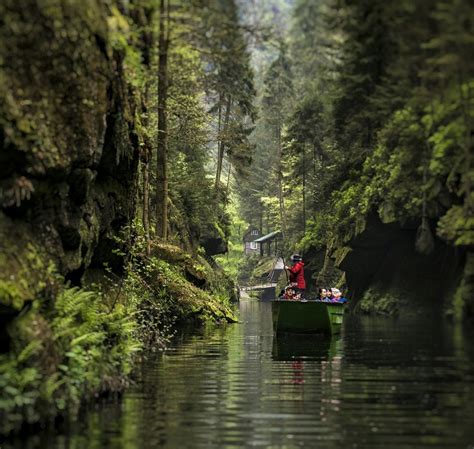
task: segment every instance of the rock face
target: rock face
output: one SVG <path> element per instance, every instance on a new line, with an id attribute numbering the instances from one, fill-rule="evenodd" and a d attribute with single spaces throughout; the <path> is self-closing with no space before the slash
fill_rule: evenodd
<path id="1" fill-rule="evenodd" d="M 115 270 L 120 270 L 121 261 L 113 252 L 117 245 L 111 237 L 133 218 L 138 156 L 138 139 L 134 127 L 135 105 L 123 76 L 122 55 L 110 46 L 107 17 L 111 14 L 108 1 L 88 0 L 82 2 L 19 0 L 3 0 L 0 5 L 1 28 L 0 34 L 0 303 L 7 309 L 19 309 L 45 286 L 42 273 L 52 262 L 71 283 L 78 283 L 85 269 L 107 263 Z"/>
<path id="2" fill-rule="evenodd" d="M 348 247 L 338 250 L 335 255 L 337 266 L 345 272 L 347 285 L 353 300 L 363 311 L 375 311 L 387 313 L 395 313 L 407 310 L 432 308 L 441 310 L 449 305 L 462 277 L 465 264 L 465 254 L 437 239 L 435 241 L 435 249 L 432 255 L 420 255 L 415 250 L 416 229 L 401 227 L 399 223 L 384 224 L 375 216 L 371 216 L 368 220 L 365 230 L 355 237 Z"/>

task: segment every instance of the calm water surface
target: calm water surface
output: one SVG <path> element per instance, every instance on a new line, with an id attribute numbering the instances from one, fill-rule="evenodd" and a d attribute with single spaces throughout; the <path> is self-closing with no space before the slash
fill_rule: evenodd
<path id="1" fill-rule="evenodd" d="M 275 338 L 272 332 L 270 304 L 244 299 L 239 306 L 241 323 L 207 331 L 200 335 L 183 337 L 164 353 L 150 356 L 141 368 L 138 382 L 119 400 L 101 402 L 78 422 L 68 424 L 64 429 L 49 431 L 6 445 L 1 449 L 86 449 L 141 449 L 164 448 L 175 449 L 285 448 L 474 448 L 474 340 L 450 326 L 433 320 L 372 319 L 347 316 L 342 336 L 330 338 L 317 337 Z"/>

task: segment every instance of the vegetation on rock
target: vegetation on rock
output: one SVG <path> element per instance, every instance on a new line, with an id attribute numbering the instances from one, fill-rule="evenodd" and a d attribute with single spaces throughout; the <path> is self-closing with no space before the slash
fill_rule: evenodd
<path id="1" fill-rule="evenodd" d="M 176 1 L 165 18 L 153 0 L 100 2 L 5 1 L 0 6 L 3 25 L 0 34 L 0 322 L 0 387 L 4 393 L 0 401 L 0 434 L 54 417 L 59 413 L 77 411 L 82 400 L 109 391 L 118 391 L 127 384 L 134 362 L 144 347 L 163 347 L 181 322 L 236 321 L 232 304 L 236 296 L 233 283 L 209 256 L 225 250 L 229 224 L 226 209 L 226 188 L 219 183 L 216 190 L 212 159 L 213 126 L 219 120 L 211 98 L 215 92 L 215 70 L 209 64 L 220 67 L 223 57 L 235 64 L 235 52 L 240 54 L 241 73 L 247 74 L 243 84 L 235 85 L 235 110 L 230 112 L 229 125 L 239 133 L 226 135 L 226 159 L 232 154 L 232 164 L 239 168 L 249 163 L 246 121 L 251 113 L 252 75 L 237 22 L 221 29 L 231 34 L 219 34 L 210 42 L 201 27 L 204 20 L 219 24 L 235 3 L 230 0 L 222 11 L 205 10 L 199 5 Z M 168 57 L 167 76 L 168 100 L 166 161 L 169 165 L 168 188 L 162 200 L 169 211 L 163 242 L 153 232 L 161 206 L 154 200 L 161 185 L 155 182 L 162 166 L 156 152 L 162 130 L 157 124 L 160 102 L 158 69 L 160 53 Z M 169 45 L 159 47 L 160 20 L 168 25 Z M 210 48 L 225 49 L 225 41 L 237 43 L 231 50 L 209 53 Z M 247 86 L 245 108 L 239 95 L 241 85 Z"/>
<path id="2" fill-rule="evenodd" d="M 445 267 L 456 266 L 458 276 L 451 281 L 459 288 L 455 301 L 452 289 L 441 286 L 432 301 L 460 318 L 473 316 L 471 269 L 474 237 L 473 178 L 474 69 L 472 62 L 473 40 L 472 5 L 462 0 L 453 2 L 424 0 L 395 2 L 325 0 L 318 2 L 299 0 L 293 4 L 291 27 L 282 37 L 279 33 L 267 51 L 269 61 L 262 63 L 264 92 L 271 92 L 270 99 L 279 108 L 276 115 L 263 94 L 259 118 L 253 138 L 259 151 L 248 184 L 241 187 L 243 218 L 255 226 L 285 229 L 286 250 L 303 252 L 309 257 L 326 249 L 326 255 L 348 274 L 346 287 L 356 302 L 367 294 L 369 286 L 380 297 L 385 296 L 382 267 L 394 268 L 392 262 L 385 264 L 394 236 L 393 225 L 405 233 L 404 239 L 411 242 L 404 257 L 426 256 L 426 261 L 455 247 L 446 264 L 434 269 L 440 282 L 452 276 Z M 320 264 L 311 270 L 310 289 L 320 285 L 322 279 L 335 278 L 337 273 L 320 275 Z M 418 291 L 408 292 L 408 296 L 415 301 L 427 291 L 431 281 L 420 279 Z M 282 143 L 275 136 L 272 123 L 277 117 Z M 373 278 L 373 285 L 367 285 L 358 279 Z M 372 266 L 372 257 L 380 257 L 378 267 Z M 358 244 L 362 240 L 369 242 L 365 248 Z"/>
<path id="3" fill-rule="evenodd" d="M 0 353 L 0 433 L 78 409 L 81 400 L 126 386 L 134 363 L 144 347 L 164 346 L 180 322 L 234 321 L 235 282 L 259 282 L 271 269 L 275 258 L 243 257 L 241 240 L 249 224 L 266 234 L 281 229 L 283 237 L 282 255 L 304 252 L 309 293 L 317 287 L 348 287 L 355 310 L 395 313 L 412 305 L 441 309 L 460 320 L 474 316 L 474 191 L 473 140 L 474 127 L 473 5 L 463 0 L 401 0 L 397 2 L 370 0 L 273 0 L 262 6 L 257 24 L 252 4 L 231 0 L 214 3 L 205 0 L 67 1 L 3 0 L 0 7 Z"/>

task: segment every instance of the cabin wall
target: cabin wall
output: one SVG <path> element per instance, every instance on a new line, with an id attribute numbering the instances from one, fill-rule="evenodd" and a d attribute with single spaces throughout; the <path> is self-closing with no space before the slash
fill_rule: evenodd
<path id="1" fill-rule="evenodd" d="M 259 254 L 260 254 L 260 245 L 258 244 L 257 243 L 256 248 L 252 248 L 251 245 L 252 242 L 245 242 L 244 245 L 244 252 L 246 255 Z"/>

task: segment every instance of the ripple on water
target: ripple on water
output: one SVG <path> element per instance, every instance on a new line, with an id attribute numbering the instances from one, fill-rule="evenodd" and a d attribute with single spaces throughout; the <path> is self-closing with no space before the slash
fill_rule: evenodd
<path id="1" fill-rule="evenodd" d="M 137 383 L 127 391 L 120 401 L 105 401 L 88 411 L 81 420 L 68 424 L 58 431 L 48 431 L 3 445 L 2 449 L 70 448 L 133 449 L 167 448 L 171 449 L 296 448 L 474 448 L 474 358 L 472 337 L 459 338 L 452 328 L 441 323 L 347 317 L 343 335 L 331 338 L 316 336 L 273 338 L 269 305 L 253 301 L 241 301 L 241 324 L 231 325 L 200 335 L 186 337 L 163 353 L 151 355 L 144 363 Z"/>

